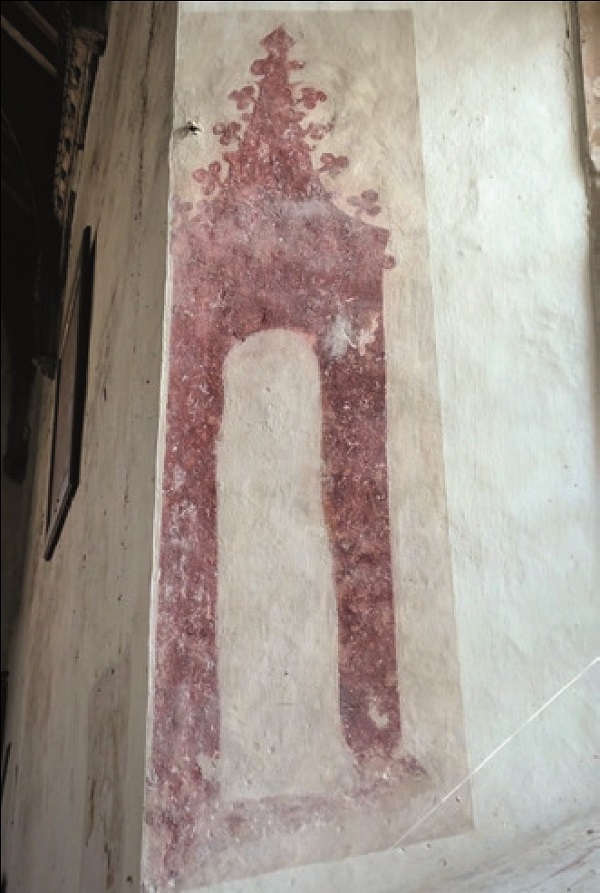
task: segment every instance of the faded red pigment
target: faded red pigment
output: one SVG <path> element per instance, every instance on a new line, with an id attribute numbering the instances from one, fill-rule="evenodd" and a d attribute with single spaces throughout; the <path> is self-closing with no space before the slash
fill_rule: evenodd
<path id="1" fill-rule="evenodd" d="M 322 399 L 322 496 L 333 561 L 338 610 L 340 715 L 346 742 L 359 766 L 392 759 L 401 735 L 396 657 L 386 455 L 386 378 L 382 315 L 384 270 L 394 263 L 385 253 L 389 232 L 362 219 L 379 213 L 378 194 L 371 189 L 348 199 L 352 217 L 335 205 L 320 175 L 336 176 L 348 166 L 347 157 L 321 153 L 319 166 L 313 163 L 314 146 L 332 127 L 306 122 L 307 113 L 328 98 L 322 90 L 290 83 L 290 75 L 304 66 L 288 57 L 294 40 L 280 27 L 261 42 L 268 54 L 250 66 L 257 83 L 231 93 L 242 121 L 216 124 L 214 130 L 224 148 L 224 165 L 217 161 L 193 173 L 203 197 L 196 203 L 176 202 L 172 239 L 174 292 L 172 318 L 154 699 L 155 733 L 152 758 L 153 826 L 160 825 L 167 876 L 176 871 L 170 856 L 193 844 L 195 815 L 205 802 L 219 797 L 215 774 L 201 770 L 198 753 L 216 764 L 219 756 L 219 690 L 216 646 L 217 600 L 217 535 L 216 442 L 223 414 L 223 362 L 232 347 L 252 334 L 270 328 L 286 329 L 308 337 L 319 361 Z M 331 333 L 341 318 L 350 343 L 340 349 Z"/>

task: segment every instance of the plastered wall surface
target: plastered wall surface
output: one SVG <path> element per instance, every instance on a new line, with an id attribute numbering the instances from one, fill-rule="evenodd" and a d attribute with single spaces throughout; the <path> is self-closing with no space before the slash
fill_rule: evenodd
<path id="1" fill-rule="evenodd" d="M 168 199 L 168 164 L 175 14 L 172 4 L 120 4 L 113 6 L 107 52 L 101 60 L 92 106 L 73 226 L 73 251 L 76 256 L 83 227 L 91 224 L 97 240 L 96 271 L 80 486 L 51 562 L 43 561 L 45 516 L 54 384 L 43 380 L 38 460 L 35 470 L 30 536 L 20 618 L 13 654 L 7 735 L 12 747 L 3 801 L 3 867 L 10 891 L 49 893 L 138 889 L 143 793 L 147 650 L 155 464 L 166 262 L 165 246 Z"/>
<path id="2" fill-rule="evenodd" d="M 433 3 L 393 4 L 178 4 L 186 12 L 225 14 L 235 35 L 235 11 L 334 8 L 340 16 L 357 7 L 413 10 L 429 270 L 432 289 L 451 566 L 464 728 L 473 791 L 474 831 L 379 853 L 286 869 L 212 887 L 237 893 L 359 891 L 507 890 L 593 889 L 598 867 L 596 797 L 598 786 L 598 665 L 586 670 L 598 650 L 593 377 L 585 197 L 577 150 L 570 61 L 562 3 Z M 97 228 L 98 251 L 82 482 L 51 564 L 42 561 L 53 387 L 43 384 L 39 460 L 35 471 L 32 522 L 20 631 L 16 636 L 8 727 L 12 748 L 3 803 L 3 865 L 11 892 L 139 889 L 151 557 L 167 231 L 167 174 L 176 4 L 114 4 L 110 40 L 100 69 L 90 120 L 74 234 L 90 223 Z M 574 678 L 575 682 L 525 727 L 523 723 Z M 198 49 L 198 76 L 207 76 Z"/>
<path id="3" fill-rule="evenodd" d="M 334 858 L 391 844 L 433 805 L 445 784 L 466 769 L 456 654 L 426 233 L 411 13 L 405 11 L 304 14 L 269 12 L 236 13 L 234 18 L 181 12 L 173 152 L 172 297 L 151 764 L 148 798 L 148 882 L 203 883 L 299 862 Z M 469 827 L 469 790 L 454 802 L 443 830 Z M 205 78 L 197 69 L 197 46 L 204 46 Z"/>
<path id="4" fill-rule="evenodd" d="M 596 824 L 590 816 L 598 783 L 598 652 L 596 482 L 594 459 L 594 374 L 585 196 L 577 148 L 574 91 L 564 8 L 560 3 L 464 3 L 356 4 L 302 4 L 300 16 L 333 9 L 340 18 L 357 8 L 413 10 L 416 41 L 416 65 L 427 213 L 427 233 L 435 319 L 435 343 L 440 385 L 445 475 L 462 696 L 473 793 L 475 831 L 406 848 L 404 839 L 386 853 L 300 867 L 222 885 L 224 890 L 412 890 L 463 889 L 467 881 L 477 889 L 513 889 L 521 880 L 551 891 L 564 882 L 592 883 L 598 864 Z M 231 4 L 181 3 L 181 18 L 208 13 L 225 17 L 229 49 L 235 42 L 241 16 L 253 10 L 282 20 L 299 4 Z M 457 776 L 440 813 L 465 790 Z M 217 98 L 199 125 L 210 128 L 220 107 Z M 176 89 L 176 111 L 185 116 L 187 99 Z M 561 867 L 549 861 L 552 846 L 562 854 Z M 179 53 L 186 52 L 189 31 L 180 35 Z M 200 80 L 213 76 L 196 60 Z M 536 864 L 524 854 L 523 845 L 539 857 Z M 553 839 L 538 830 L 557 826 Z"/>

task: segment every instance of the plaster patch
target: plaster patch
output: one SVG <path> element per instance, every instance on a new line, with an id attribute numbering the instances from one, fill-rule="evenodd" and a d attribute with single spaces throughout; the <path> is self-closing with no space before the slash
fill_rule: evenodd
<path id="1" fill-rule="evenodd" d="M 326 335 L 326 347 L 332 359 L 339 359 L 345 355 L 352 344 L 352 326 L 349 318 L 344 314 L 338 313 L 332 323 Z"/>
<path id="2" fill-rule="evenodd" d="M 311 85 L 300 52 L 310 61 L 319 50 L 335 69 L 335 50 L 323 45 L 323 27 L 337 33 L 336 17 L 293 14 L 284 26 L 271 13 L 242 16 L 240 27 L 259 38 L 266 55 L 248 62 L 254 82 L 224 91 L 239 112 L 236 121 L 218 120 L 212 130 L 222 161 L 207 157 L 187 171 L 196 192 L 183 188 L 173 201 L 173 298 L 161 558 L 161 596 L 158 604 L 151 787 L 148 798 L 150 875 L 155 882 L 197 884 L 278 867 L 292 849 L 304 862 L 381 847 L 392 842 L 434 798 L 444 777 L 464 765 L 458 680 L 448 643 L 454 644 L 446 541 L 435 556 L 437 583 L 429 592 L 431 554 L 419 547 L 421 589 L 415 589 L 402 563 L 414 550 L 415 530 L 445 529 L 443 506 L 401 487 L 389 456 L 415 464 L 414 480 L 427 477 L 427 493 L 444 486 L 438 437 L 423 451 L 408 419 L 398 427 L 397 405 L 407 405 L 397 347 L 415 336 L 427 351 L 433 350 L 429 292 L 421 290 L 419 311 L 403 329 L 398 312 L 413 296 L 386 249 L 392 233 L 374 220 L 391 209 L 385 193 L 362 182 L 346 152 L 361 129 L 349 130 L 347 118 L 327 115 L 330 90 Z M 393 76 L 394 90 L 411 97 L 402 137 L 414 157 L 418 146 L 411 16 L 401 12 L 383 16 L 355 13 L 343 20 L 370 55 L 355 71 L 365 96 L 389 81 L 399 46 L 404 46 L 401 76 Z M 426 405 L 415 407 L 417 418 L 439 423 L 435 369 L 430 356 L 407 371 L 408 377 L 426 375 Z M 414 727 L 414 705 L 428 703 L 418 671 L 438 661 L 444 694 Z M 399 625 L 413 611 L 437 612 L 445 651 L 434 654 L 437 638 Z M 401 253 L 426 282 L 426 244 L 415 238 Z M 189 14 L 182 35 L 202 34 L 219 20 Z M 461 830 L 470 815 L 469 798 L 452 812 L 452 830 Z M 398 507 L 409 508 L 418 527 L 404 531 Z M 416 206 L 419 177 L 403 183 Z M 186 53 L 181 49 L 180 79 L 186 84 Z M 335 142 L 337 124 L 343 120 L 343 142 Z M 199 74 L 192 64 L 187 77 L 195 84 Z M 345 69 L 349 97 L 353 80 Z M 408 654 L 413 662 L 404 682 Z M 439 826 L 448 834 L 447 814 Z"/>

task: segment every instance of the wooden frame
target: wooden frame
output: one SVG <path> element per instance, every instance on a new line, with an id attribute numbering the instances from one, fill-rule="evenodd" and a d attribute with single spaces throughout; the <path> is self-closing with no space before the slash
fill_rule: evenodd
<path id="1" fill-rule="evenodd" d="M 82 438 L 87 378 L 88 352 L 91 315 L 93 275 L 93 251 L 90 226 L 84 230 L 68 306 L 57 368 L 52 448 L 47 505 L 46 538 L 44 556 L 47 561 L 51 558 L 79 483 Z"/>

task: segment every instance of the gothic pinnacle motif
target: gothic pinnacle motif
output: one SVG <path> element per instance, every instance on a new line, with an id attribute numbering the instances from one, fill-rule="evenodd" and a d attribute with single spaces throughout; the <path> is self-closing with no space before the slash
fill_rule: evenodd
<path id="1" fill-rule="evenodd" d="M 253 62 L 249 71 L 257 78 L 256 83 L 231 92 L 229 96 L 241 113 L 241 121 L 219 122 L 213 128 L 213 132 L 219 139 L 220 144 L 230 148 L 222 155 L 229 168 L 224 174 L 221 162 L 212 162 L 208 167 L 194 171 L 194 179 L 201 184 L 206 197 L 215 194 L 222 188 L 276 194 L 289 198 L 329 198 L 330 194 L 318 174 L 335 177 L 349 166 L 347 156 L 324 153 L 320 156 L 320 167 L 314 168 L 311 155 L 317 143 L 332 130 L 332 121 L 321 124 L 305 121 L 308 113 L 327 100 L 327 94 L 321 89 L 291 83 L 290 74 L 303 68 L 304 62 L 288 58 L 295 42 L 281 25 L 260 42 L 269 55 Z M 376 198 L 369 204 L 359 199 L 353 202 L 358 212 L 377 213 L 379 209 L 376 205 L 377 194 L 368 189 L 368 195 Z"/>

